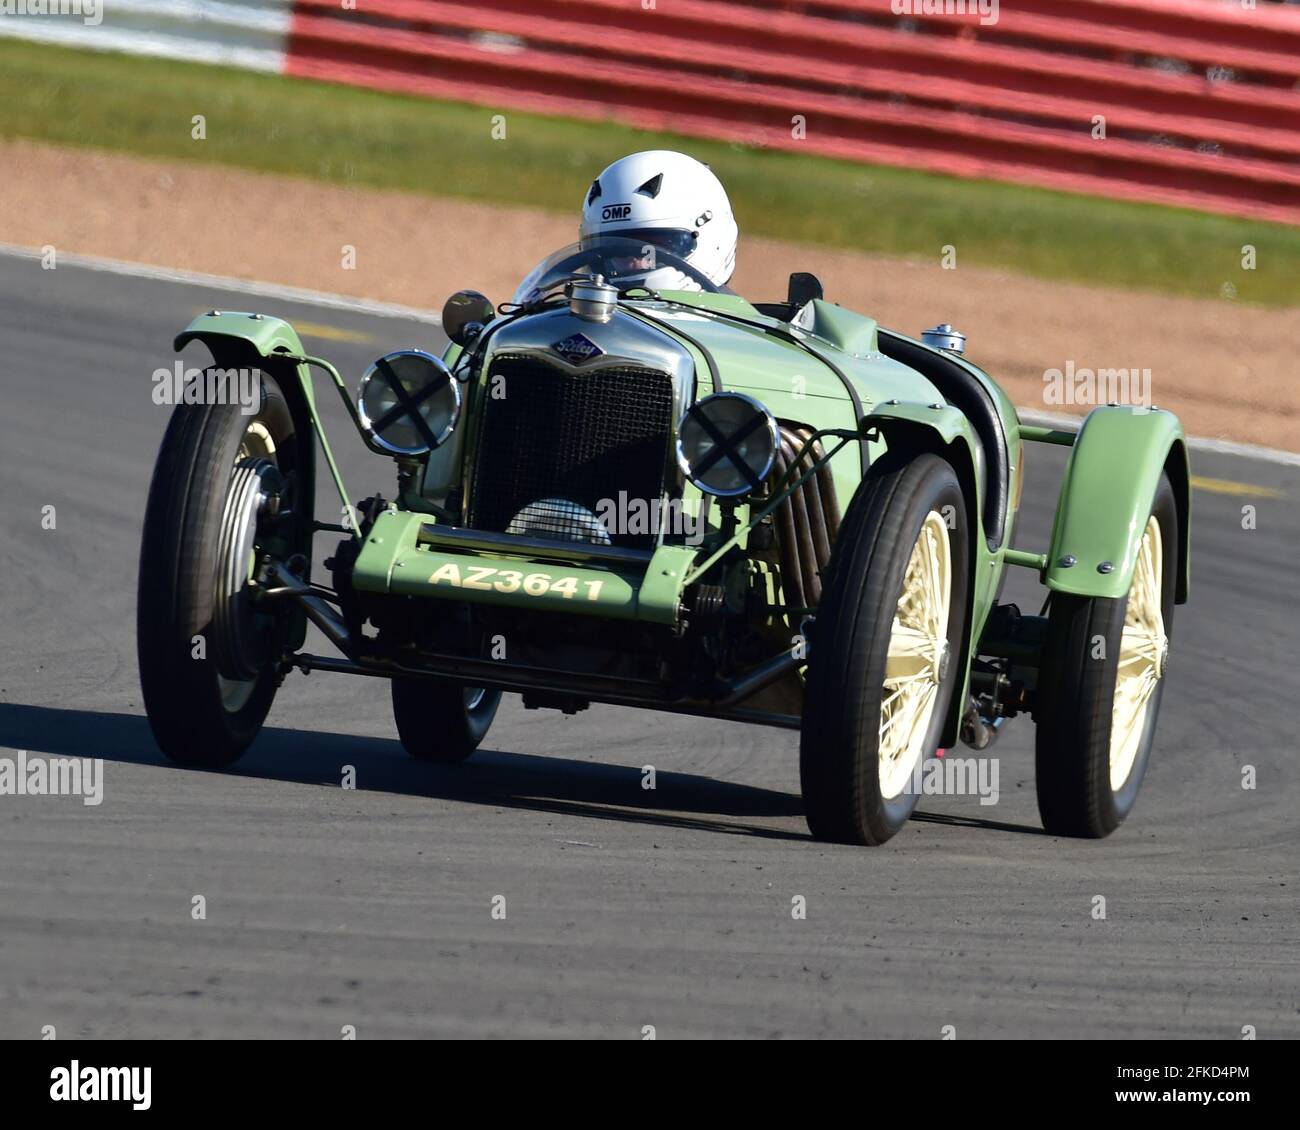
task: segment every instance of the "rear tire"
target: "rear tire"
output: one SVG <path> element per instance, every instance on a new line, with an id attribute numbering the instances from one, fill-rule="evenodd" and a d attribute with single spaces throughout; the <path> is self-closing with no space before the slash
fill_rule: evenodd
<path id="1" fill-rule="evenodd" d="M 462 763 L 476 750 L 486 736 L 499 706 L 502 692 L 468 687 L 446 680 L 393 678 L 391 682 L 394 717 L 402 745 L 412 757 L 421 761 L 446 764 Z"/>
<path id="2" fill-rule="evenodd" d="M 969 568 L 968 519 L 960 484 L 951 465 L 934 454 L 923 454 L 903 463 L 889 456 L 874 466 L 850 505 L 835 546 L 829 581 L 815 622 L 807 678 L 800 751 L 800 775 L 807 822 L 817 839 L 864 845 L 883 844 L 903 827 L 918 801 L 911 779 L 920 761 L 934 755 L 960 674 L 959 663 L 966 612 Z"/>
<path id="3" fill-rule="evenodd" d="M 1144 776 L 1154 737 L 1168 654 L 1168 635 L 1172 626 L 1179 550 L 1176 500 L 1167 477 L 1162 475 L 1142 542 L 1129 595 L 1118 599 L 1088 598 L 1058 593 L 1052 594 L 1048 635 L 1039 676 L 1036 746 L 1036 787 L 1039 810 L 1045 830 L 1059 835 L 1098 838 L 1111 834 L 1132 810 Z M 1138 713 L 1132 708 L 1133 696 L 1142 694 L 1142 680 L 1154 680 Z"/>
<path id="4" fill-rule="evenodd" d="M 216 627 L 223 519 L 251 465 L 269 462 L 287 485 L 282 505 L 292 506 L 298 456 L 298 442 L 291 412 L 275 380 L 263 374 L 261 406 L 255 417 L 243 416 L 238 405 L 179 405 L 173 412 L 155 466 L 144 519 L 137 600 L 137 651 L 145 709 L 157 743 L 168 759 L 186 766 L 221 767 L 235 761 L 256 737 L 282 678 L 277 667 L 287 630 L 283 615 L 241 610 L 236 614 L 244 634 L 242 651 L 258 658 L 242 679 L 222 675 L 223 642 Z"/>

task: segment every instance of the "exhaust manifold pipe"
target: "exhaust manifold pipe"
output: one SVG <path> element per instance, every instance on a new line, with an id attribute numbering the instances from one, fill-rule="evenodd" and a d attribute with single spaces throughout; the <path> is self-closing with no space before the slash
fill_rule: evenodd
<path id="1" fill-rule="evenodd" d="M 838 535 L 841 516 L 832 474 L 828 465 L 823 464 L 811 478 L 779 507 L 774 515 L 778 548 L 782 590 L 787 606 L 791 608 L 814 608 L 822 598 L 822 575 L 830 559 L 832 547 Z M 807 472 L 825 453 L 820 440 L 799 460 L 799 454 L 815 431 L 808 425 L 779 422 L 779 446 L 772 473 L 777 481 L 798 461 L 793 477 L 798 477 Z M 796 626 L 797 617 L 791 617 L 791 627 Z"/>

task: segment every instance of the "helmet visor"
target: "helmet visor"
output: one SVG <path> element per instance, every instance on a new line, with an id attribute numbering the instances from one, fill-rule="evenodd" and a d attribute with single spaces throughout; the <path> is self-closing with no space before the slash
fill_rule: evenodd
<path id="1" fill-rule="evenodd" d="M 696 248 L 697 233 L 691 230 L 662 228 L 638 228 L 593 234 L 582 242 L 584 246 L 600 249 L 605 256 L 607 273 L 614 278 L 642 275 L 660 267 L 658 252 L 662 252 L 686 261 Z"/>
<path id="2" fill-rule="evenodd" d="M 697 233 L 691 230 L 661 228 L 622 229 L 614 233 L 618 238 L 640 242 L 670 253 L 685 260 L 696 249 Z"/>

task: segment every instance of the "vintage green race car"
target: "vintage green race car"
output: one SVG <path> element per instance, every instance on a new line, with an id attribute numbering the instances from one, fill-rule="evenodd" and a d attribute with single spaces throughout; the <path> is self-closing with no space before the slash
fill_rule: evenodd
<path id="1" fill-rule="evenodd" d="M 519 692 L 526 706 L 578 711 L 593 701 L 801 729 L 800 772 L 807 822 L 819 839 L 876 845 L 896 834 L 916 805 L 918 767 L 959 740 L 984 750 L 1006 718 L 1029 711 L 1037 722 L 1037 795 L 1049 831 L 1102 837 L 1131 811 L 1153 742 L 1174 609 L 1188 593 L 1189 471 L 1183 428 L 1168 411 L 1114 406 L 1094 408 L 1077 433 L 1024 425 L 999 385 L 963 356 L 964 339 L 945 325 L 915 340 L 824 300 L 813 275 L 793 274 L 786 302 L 751 305 L 661 251 L 658 265 L 682 272 L 682 290 L 618 284 L 627 264 L 652 250 L 607 238 L 557 251 L 530 274 L 515 301 L 498 307 L 469 290 L 451 296 L 442 316 L 451 343 L 441 357 L 409 349 L 374 361 L 354 397 L 329 362 L 306 354 L 294 329 L 273 316 L 215 311 L 197 318 L 175 342 L 202 341 L 213 354 L 209 391 L 256 369 L 263 389 L 255 415 L 217 397 L 176 408 L 158 458 L 145 518 L 139 588 L 139 655 L 145 704 L 159 746 L 178 763 L 211 766 L 233 762 L 255 738 L 283 676 L 294 667 L 390 678 L 398 734 L 417 759 L 461 762 L 483 741 L 503 691 Z M 365 444 L 396 462 L 395 497 L 350 501 L 320 422 L 311 378 L 319 370 L 335 384 Z M 1049 546 L 1033 552 L 1011 548 L 1026 441 L 1072 446 Z M 1007 565 L 1036 570 L 1047 592 L 1040 616 L 998 600 Z M 343 521 L 321 521 L 315 512 L 318 446 L 343 506 Z M 331 584 L 312 581 L 314 535 L 343 535 L 325 564 Z M 303 652 L 309 621 L 339 650 L 336 657 Z"/>

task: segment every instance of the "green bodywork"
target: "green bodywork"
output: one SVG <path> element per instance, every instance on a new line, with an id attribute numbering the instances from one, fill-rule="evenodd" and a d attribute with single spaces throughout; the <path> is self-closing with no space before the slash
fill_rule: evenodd
<path id="1" fill-rule="evenodd" d="M 1012 402 L 990 377 L 963 357 L 944 353 L 987 392 L 1006 440 L 1009 469 L 1005 521 L 999 530 L 984 529 L 987 454 L 971 421 L 921 373 L 880 351 L 882 332 L 874 320 L 820 300 L 811 301 L 797 324 L 778 319 L 733 295 L 676 293 L 652 300 L 622 302 L 620 312 L 672 339 L 694 361 L 694 398 L 714 392 L 704 349 L 714 358 L 725 388 L 755 397 L 779 420 L 796 422 L 848 440 L 829 464 L 842 510 L 846 510 L 863 477 L 862 446 L 870 463 L 895 448 L 935 451 L 952 463 L 969 504 L 971 597 L 960 659 L 963 682 L 946 724 L 943 741 L 951 745 L 968 692 L 970 669 L 1008 564 L 1037 569 L 1049 590 L 1093 597 L 1122 597 L 1128 592 L 1137 548 L 1160 474 L 1168 473 L 1177 498 L 1181 528 L 1178 600 L 1187 598 L 1188 478 L 1186 444 L 1177 418 L 1161 411 L 1098 407 L 1086 419 L 1071 455 L 1047 551 L 1012 550 L 1009 544 L 1020 494 L 1023 441 L 1072 442 L 1068 434 L 1022 426 Z M 437 499 L 466 478 L 468 458 L 461 433 L 472 434 L 475 394 L 471 387 L 465 415 L 451 441 L 428 457 L 423 489 L 410 490 L 377 517 L 361 542 L 351 576 L 352 587 L 371 598 L 394 597 L 490 604 L 675 628 L 682 623 L 684 594 L 695 568 L 733 543 L 742 551 L 759 508 L 738 507 L 733 528 L 722 527 L 719 507 L 711 508 L 703 542 L 697 546 L 661 545 L 646 562 L 591 561 L 577 546 L 572 553 L 466 547 L 440 535 Z M 350 393 L 329 363 L 306 356 L 295 330 L 280 319 L 240 313 L 213 313 L 199 317 L 176 339 L 177 349 L 196 338 L 208 345 L 218 366 L 258 365 L 272 373 L 319 438 L 345 510 L 352 506 L 321 426 L 311 381 L 311 367 L 323 368 L 348 403 Z M 680 490 L 687 511 L 699 507 L 701 493 L 688 482 Z M 450 345 L 443 359 L 454 367 L 462 357 L 459 346 Z"/>
<path id="2" fill-rule="evenodd" d="M 212 348 L 215 359 L 219 350 L 225 351 L 233 347 L 242 351 L 251 350 L 252 354 L 264 360 L 273 359 L 276 354 L 300 354 L 304 351 L 299 336 L 290 324 L 281 319 L 256 313 L 211 311 L 197 317 L 175 339 L 175 347 L 178 351 L 191 340 L 201 340 Z"/>
<path id="3" fill-rule="evenodd" d="M 309 367 L 290 359 L 303 354 L 301 339 L 291 325 L 282 319 L 254 313 L 211 311 L 197 317 L 173 341 L 177 353 L 191 342 L 199 341 L 208 348 L 217 369 L 257 369 L 269 374 L 283 391 L 295 420 L 296 431 L 304 435 L 314 432 L 333 472 L 337 489 L 347 497 L 317 411 Z M 303 498 L 314 501 L 316 488 L 314 445 L 309 442 L 303 444 L 300 491 Z M 293 648 L 302 648 L 306 638 L 307 619 L 301 611 L 295 610 L 292 615 L 288 643 Z M 311 559 L 310 515 L 307 517 L 304 539 L 297 549 L 309 563 Z"/>
<path id="4" fill-rule="evenodd" d="M 208 347 L 218 368 L 261 368 L 275 378 L 293 410 L 300 429 L 306 424 L 319 442 L 342 502 L 353 526 L 355 521 L 349 498 L 317 409 L 310 366 L 298 334 L 289 323 L 281 319 L 256 313 L 213 311 L 196 317 L 175 339 L 174 348 L 179 352 L 189 342 L 199 340 Z M 305 495 L 315 500 L 314 446 L 306 444 L 304 452 Z M 348 394 L 338 373 L 327 366 L 345 399 Z"/>
<path id="5" fill-rule="evenodd" d="M 1086 419 L 1072 448 L 1054 524 L 1043 582 L 1052 590 L 1088 597 L 1115 598 L 1126 596 L 1131 585 L 1137 546 L 1148 518 L 1161 474 L 1167 472 L 1179 504 L 1179 556 L 1177 600 L 1186 601 L 1189 583 L 1189 511 L 1185 503 L 1189 480 L 1187 448 L 1182 426 L 1173 414 L 1155 409 L 1110 406 L 1095 408 Z M 1063 564 L 1073 557 L 1075 565 Z"/>
<path id="6" fill-rule="evenodd" d="M 691 548 L 661 545 L 644 567 L 585 567 L 555 556 L 541 558 L 534 552 L 488 552 L 437 544 L 437 527 L 429 527 L 427 515 L 392 509 L 380 514 L 366 537 L 353 571 L 353 585 L 358 591 L 426 597 L 445 596 L 464 601 L 622 620 L 637 620 L 671 626 L 677 622 L 683 580 L 697 553 Z M 438 582 L 432 580 L 442 571 L 448 579 Z M 421 530 L 428 530 L 428 541 L 422 544 Z"/>

